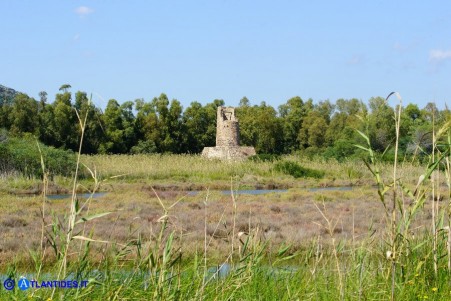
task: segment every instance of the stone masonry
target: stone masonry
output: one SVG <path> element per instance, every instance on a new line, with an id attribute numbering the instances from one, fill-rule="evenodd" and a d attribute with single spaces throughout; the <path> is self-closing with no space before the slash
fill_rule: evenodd
<path id="1" fill-rule="evenodd" d="M 235 109 L 232 107 L 218 107 L 217 116 L 216 147 L 205 147 L 202 152 L 202 156 L 209 158 L 214 158 L 226 160 L 235 160 L 243 159 L 256 154 L 254 147 L 241 147 L 239 143 L 239 125 L 238 120 L 235 115 Z"/>

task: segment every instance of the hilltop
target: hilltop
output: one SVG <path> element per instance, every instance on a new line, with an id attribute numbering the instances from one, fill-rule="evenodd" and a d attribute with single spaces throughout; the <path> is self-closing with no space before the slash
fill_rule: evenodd
<path id="1" fill-rule="evenodd" d="M 9 88 L 0 84 L 0 105 L 2 105 L 5 103 L 11 103 L 18 92 L 11 88 Z"/>

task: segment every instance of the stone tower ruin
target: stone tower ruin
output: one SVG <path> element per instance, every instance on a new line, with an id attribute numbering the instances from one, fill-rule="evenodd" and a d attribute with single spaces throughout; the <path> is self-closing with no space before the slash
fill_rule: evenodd
<path id="1" fill-rule="evenodd" d="M 223 147 L 235 147 L 239 146 L 239 124 L 237 119 L 235 116 L 235 112 L 233 107 L 218 107 L 217 114 L 217 127 L 216 142 L 216 146 Z"/>
<path id="2" fill-rule="evenodd" d="M 243 159 L 256 154 L 254 147 L 240 147 L 239 126 L 239 122 L 235 115 L 235 108 L 231 107 L 218 107 L 217 116 L 216 147 L 205 147 L 201 155 L 208 158 L 213 158 L 230 160 Z"/>

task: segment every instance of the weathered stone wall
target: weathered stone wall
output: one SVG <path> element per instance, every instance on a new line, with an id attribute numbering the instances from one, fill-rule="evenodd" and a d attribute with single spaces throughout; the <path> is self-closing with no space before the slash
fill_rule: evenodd
<path id="1" fill-rule="evenodd" d="M 235 146 L 239 146 L 239 124 L 237 119 L 235 115 L 234 107 L 218 107 L 217 114 L 217 127 L 216 142 L 216 146 L 220 147 L 224 146 L 224 147 L 228 146 L 232 147 Z"/>
<path id="2" fill-rule="evenodd" d="M 205 147 L 202 152 L 202 156 L 209 158 L 216 159 L 224 159 L 228 160 L 239 159 L 244 159 L 248 157 L 256 154 L 254 147 L 220 147 Z"/>

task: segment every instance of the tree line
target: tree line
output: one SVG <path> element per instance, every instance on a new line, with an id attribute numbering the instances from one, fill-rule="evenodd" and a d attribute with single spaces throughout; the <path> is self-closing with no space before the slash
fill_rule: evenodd
<path id="1" fill-rule="evenodd" d="M 70 92 L 70 85 L 63 85 L 51 104 L 45 91 L 39 93 L 40 100 L 36 100 L 20 92 L 10 101 L 2 101 L 0 109 L 0 127 L 7 131 L 9 135 L 17 137 L 32 135 L 38 138 L 44 144 L 63 149 L 78 150 L 80 130 L 77 114 L 88 117 L 82 152 L 87 154 L 188 153 L 200 153 L 204 147 L 215 145 L 217 107 L 225 104 L 223 100 L 216 99 L 205 105 L 194 101 L 185 110 L 177 99 L 170 100 L 164 93 L 150 101 L 142 99 L 120 103 L 114 99 L 110 99 L 104 111 L 94 105 L 85 92 L 79 91 L 74 94 Z M 299 151 L 307 155 L 320 155 L 341 160 L 359 154 L 354 145 L 361 142 L 357 130 L 367 133 L 375 150 L 389 154 L 395 138 L 394 107 L 381 97 L 371 97 L 366 104 L 359 99 L 338 99 L 333 103 L 327 100 L 314 103 L 312 99 L 305 100 L 297 96 L 289 99 L 277 109 L 263 102 L 258 105 L 252 105 L 246 97 L 242 98 L 236 111 L 240 124 L 241 145 L 254 146 L 259 154 L 285 154 Z M 409 104 L 402 109 L 400 134 L 402 138 L 400 148 L 403 155 L 411 155 L 429 151 L 432 146 L 432 132 L 434 126 L 440 126 L 451 119 L 448 109 L 440 110 L 432 103 L 428 103 L 423 109 L 414 104 Z"/>

